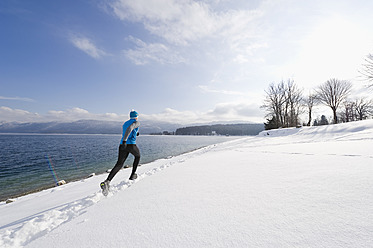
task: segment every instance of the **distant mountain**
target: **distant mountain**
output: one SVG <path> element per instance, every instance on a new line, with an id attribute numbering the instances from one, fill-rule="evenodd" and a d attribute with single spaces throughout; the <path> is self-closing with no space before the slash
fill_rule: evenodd
<path id="1" fill-rule="evenodd" d="M 260 132 L 264 130 L 264 124 L 218 124 L 214 125 L 210 125 L 194 126 L 179 128 L 176 131 L 176 135 L 256 135 Z"/>
<path id="2" fill-rule="evenodd" d="M 34 123 L 28 123 L 6 122 L 0 123 L 0 133 L 55 133 L 59 134 L 63 133 L 68 134 L 121 134 L 123 122 L 111 121 L 85 120 L 79 120 L 81 121 L 67 122 L 56 122 Z M 145 134 L 155 133 L 159 133 L 165 131 L 173 131 L 177 129 L 181 125 L 158 122 L 140 121 L 141 125 L 140 129 L 140 133 Z"/>
<path id="3" fill-rule="evenodd" d="M 85 120 L 78 120 L 80 121 L 68 122 L 54 122 L 32 123 L 4 122 L 0 122 L 0 133 L 44 133 L 49 134 L 53 133 L 60 134 L 121 134 L 123 122 L 113 121 Z M 172 132 L 176 130 L 176 134 L 181 135 L 210 135 L 214 130 L 217 134 L 224 135 L 255 135 L 264 129 L 263 124 L 226 124 L 204 125 L 196 125 L 187 127 L 183 127 L 179 124 L 174 124 L 165 122 L 145 121 L 147 120 L 141 121 L 140 132 L 142 134 L 150 134 L 161 133 L 165 131 Z"/>

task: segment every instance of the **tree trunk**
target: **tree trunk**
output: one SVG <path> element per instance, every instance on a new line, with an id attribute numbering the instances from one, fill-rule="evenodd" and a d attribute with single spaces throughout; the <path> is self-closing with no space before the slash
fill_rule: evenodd
<path id="1" fill-rule="evenodd" d="M 308 115 L 309 119 L 307 125 L 308 126 L 310 126 L 311 125 L 312 113 L 311 109 L 309 109 L 309 117 Z"/>
<path id="2" fill-rule="evenodd" d="M 336 108 L 332 108 L 333 112 L 334 125 L 335 124 L 339 123 L 338 122 L 337 113 Z"/>

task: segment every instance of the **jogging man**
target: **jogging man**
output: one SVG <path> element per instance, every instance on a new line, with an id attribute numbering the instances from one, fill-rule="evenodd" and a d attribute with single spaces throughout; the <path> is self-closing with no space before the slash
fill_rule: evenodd
<path id="1" fill-rule="evenodd" d="M 134 181 L 137 177 L 136 170 L 138 166 L 140 159 L 140 152 L 136 144 L 136 138 L 139 134 L 139 128 L 140 124 L 137 120 L 138 118 L 138 114 L 134 109 L 130 113 L 130 119 L 123 124 L 123 132 L 121 141 L 119 146 L 118 159 L 114 167 L 109 174 L 106 180 L 99 185 L 102 189 L 102 193 L 106 196 L 108 194 L 110 181 L 113 179 L 116 174 L 122 167 L 125 161 L 130 153 L 135 157 L 133 163 L 132 172 L 129 179 Z"/>

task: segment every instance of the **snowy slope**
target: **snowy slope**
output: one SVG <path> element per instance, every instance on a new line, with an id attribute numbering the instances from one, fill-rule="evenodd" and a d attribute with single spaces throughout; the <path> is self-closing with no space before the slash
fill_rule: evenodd
<path id="1" fill-rule="evenodd" d="M 127 181 L 129 170 L 121 170 L 112 182 L 112 191 L 106 199 L 101 195 L 98 185 L 107 175 L 102 175 L 19 198 L 12 204 L 0 204 L 0 247 L 233 247 L 373 247 L 373 156 L 372 152 L 373 138 L 373 120 L 327 126 L 274 130 L 250 137 L 211 146 L 183 155 L 150 163 L 139 168 L 140 177 L 134 182 Z"/>

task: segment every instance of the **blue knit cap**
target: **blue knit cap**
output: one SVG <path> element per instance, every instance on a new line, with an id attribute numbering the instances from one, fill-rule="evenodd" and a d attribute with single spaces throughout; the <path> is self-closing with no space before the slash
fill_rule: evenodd
<path id="1" fill-rule="evenodd" d="M 137 118 L 138 117 L 138 113 L 134 110 L 133 109 L 130 113 L 130 118 L 132 119 L 133 118 Z"/>

